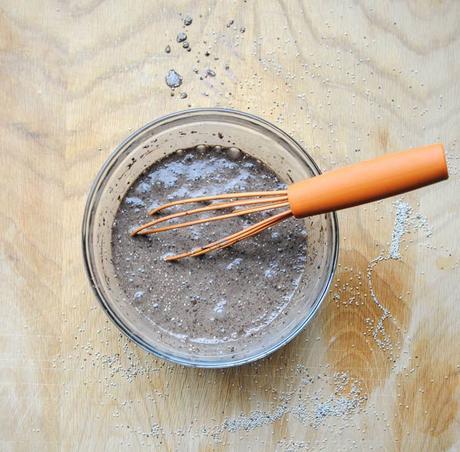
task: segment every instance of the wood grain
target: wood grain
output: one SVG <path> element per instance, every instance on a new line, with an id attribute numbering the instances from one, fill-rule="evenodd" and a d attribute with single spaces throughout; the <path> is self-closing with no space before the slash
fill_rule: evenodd
<path id="1" fill-rule="evenodd" d="M 307 450 L 459 450 L 459 425 L 460 317 L 459 176 L 460 70 L 460 3 L 455 1 L 233 1 L 14 1 L 0 1 L 0 291 L 2 306 L 0 341 L 0 450 Z M 109 324 L 89 289 L 83 269 L 80 247 L 80 225 L 88 187 L 110 152 L 125 136 L 157 116 L 189 107 L 225 106 L 257 114 L 279 125 L 301 142 L 324 170 L 393 150 L 440 141 L 447 145 L 450 181 L 403 196 L 399 204 L 393 199 L 339 213 L 341 233 L 340 263 L 334 284 L 316 320 L 290 344 L 271 357 L 253 365 L 222 371 L 206 371 L 173 366 L 145 354 Z M 171 96 L 163 77 L 173 67 L 185 78 L 181 90 L 189 97 Z M 175 40 L 185 14 L 194 17 L 186 31 L 193 51 L 187 53 Z M 394 218 L 404 223 L 405 233 L 398 239 Z M 399 246 L 400 257 L 391 256 L 390 246 Z M 210 67 L 217 76 L 199 78 Z"/>

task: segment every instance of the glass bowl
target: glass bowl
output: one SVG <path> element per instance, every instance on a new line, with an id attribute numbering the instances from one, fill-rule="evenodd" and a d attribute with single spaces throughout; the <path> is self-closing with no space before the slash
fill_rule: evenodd
<path id="1" fill-rule="evenodd" d="M 267 356 L 293 339 L 313 318 L 326 294 L 333 278 L 338 256 L 338 227 L 335 213 L 317 216 L 297 221 L 305 221 L 308 245 L 303 276 L 290 303 L 294 303 L 282 323 L 269 329 L 268 333 L 241 347 L 236 343 L 232 355 L 212 345 L 193 353 L 183 349 L 173 342 L 161 340 L 155 328 L 123 295 L 112 260 L 111 238 L 112 224 L 123 197 L 129 188 L 143 172 L 155 162 L 178 149 L 183 149 L 202 144 L 223 144 L 216 136 L 224 134 L 229 146 L 235 146 L 263 162 L 272 169 L 283 182 L 291 183 L 320 174 L 320 170 L 313 160 L 297 142 L 281 130 L 268 122 L 249 114 L 231 110 L 214 108 L 210 109 L 194 109 L 170 114 L 148 124 L 131 135 L 114 150 L 99 172 L 90 190 L 84 214 L 82 232 L 84 263 L 89 280 L 100 303 L 111 320 L 131 339 L 147 351 L 161 358 L 184 365 L 208 368 L 220 368 L 241 365 Z"/>

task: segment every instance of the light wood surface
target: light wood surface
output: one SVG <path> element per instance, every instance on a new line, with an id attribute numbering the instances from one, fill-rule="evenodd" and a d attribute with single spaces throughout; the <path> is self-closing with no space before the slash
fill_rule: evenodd
<path id="1" fill-rule="evenodd" d="M 459 403 L 460 341 L 460 218 L 459 141 L 460 133 L 460 2 L 452 1 L 230 1 L 5 1 L 0 1 L 0 259 L 0 451 L 109 450 L 357 450 L 452 451 L 460 449 Z M 340 263 L 334 284 L 316 319 L 297 339 L 273 356 L 253 365 L 225 371 L 208 371 L 183 368 L 154 359 L 129 342 L 109 323 L 90 290 L 84 272 L 80 247 L 80 226 L 88 187 L 111 150 L 127 135 L 155 117 L 191 106 L 225 106 L 251 112 L 274 122 L 302 142 L 323 170 L 416 145 L 444 142 L 448 151 L 450 181 L 394 199 L 340 213 Z M 174 39 L 182 29 L 181 14 L 194 17 L 186 31 L 193 51 L 187 53 Z M 163 78 L 172 67 L 184 77 L 183 85 L 172 98 Z M 216 71 L 216 77 L 199 78 L 208 67 Z"/>

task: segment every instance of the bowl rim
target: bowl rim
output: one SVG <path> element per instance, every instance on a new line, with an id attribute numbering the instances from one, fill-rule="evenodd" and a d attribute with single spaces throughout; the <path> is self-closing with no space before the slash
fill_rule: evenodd
<path id="1" fill-rule="evenodd" d="M 317 313 L 327 294 L 334 278 L 337 266 L 339 250 L 339 227 L 336 212 L 330 212 L 332 220 L 332 256 L 329 273 L 327 279 L 308 314 L 287 336 L 269 348 L 251 356 L 232 361 L 203 361 L 175 356 L 161 351 L 155 348 L 129 329 L 119 318 L 112 309 L 97 285 L 90 256 L 90 242 L 88 233 L 91 220 L 93 207 L 97 199 L 95 195 L 104 179 L 105 175 L 116 162 L 118 157 L 130 142 L 146 130 L 179 117 L 197 114 L 216 114 L 237 116 L 273 130 L 305 155 L 318 174 L 322 173 L 315 161 L 299 142 L 277 126 L 264 119 L 252 114 L 232 109 L 220 107 L 211 107 L 207 108 L 194 108 L 178 111 L 161 116 L 154 120 L 147 123 L 132 133 L 116 146 L 106 159 L 92 183 L 87 196 L 82 220 L 81 235 L 81 242 L 85 272 L 95 295 L 104 312 L 126 337 L 134 342 L 147 352 L 164 360 L 188 367 L 203 368 L 229 368 L 251 363 L 266 357 L 283 347 L 296 337 L 307 326 Z"/>

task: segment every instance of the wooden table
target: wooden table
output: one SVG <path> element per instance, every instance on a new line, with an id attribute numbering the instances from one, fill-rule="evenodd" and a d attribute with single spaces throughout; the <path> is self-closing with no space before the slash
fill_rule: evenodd
<path id="1" fill-rule="evenodd" d="M 216 1 L 54 1 L 0 1 L 0 141 L 1 145 L 0 288 L 2 310 L 0 341 L 0 450 L 305 450 L 459 450 L 460 200 L 459 162 L 460 112 L 460 3 L 455 1 Z M 100 309 L 84 274 L 80 247 L 82 214 L 89 185 L 112 149 L 132 131 L 158 116 L 193 106 L 225 106 L 257 114 L 278 125 L 298 139 L 324 170 L 388 152 L 438 141 L 446 144 L 451 180 L 398 198 L 339 213 L 341 233 L 340 263 L 333 286 L 316 319 L 296 340 L 266 360 L 236 369 L 208 371 L 178 367 L 153 358 L 122 337 Z M 172 97 L 164 79 L 171 67 L 183 75 L 183 84 Z M 192 51 L 188 52 L 175 41 L 178 32 L 186 31 Z M 183 30 L 182 19 L 189 13 L 194 22 Z M 216 75 L 203 77 L 209 67 Z"/>

